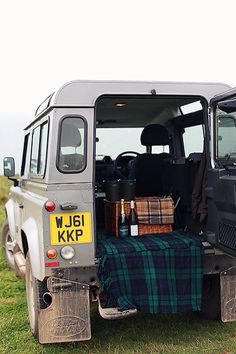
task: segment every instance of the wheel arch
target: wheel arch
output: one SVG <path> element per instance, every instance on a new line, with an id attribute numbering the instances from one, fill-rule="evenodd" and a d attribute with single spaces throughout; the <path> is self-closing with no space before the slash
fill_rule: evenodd
<path id="1" fill-rule="evenodd" d="M 29 248 L 28 243 L 27 237 L 24 231 L 24 230 L 21 229 L 21 236 L 22 246 L 25 259 L 26 258 L 28 251 Z"/>
<path id="2" fill-rule="evenodd" d="M 10 233 L 11 236 L 13 240 L 16 238 L 15 227 L 15 220 L 14 205 L 14 201 L 11 199 L 10 199 L 6 202 L 5 207 L 6 217 L 8 220 L 9 227 Z"/>
<path id="3" fill-rule="evenodd" d="M 37 223 L 33 217 L 29 217 L 23 224 L 21 230 L 21 232 L 22 242 L 25 258 L 28 253 L 31 261 L 32 273 L 32 275 L 37 279 L 43 281 L 43 280 L 45 276 L 44 259 L 43 254 L 43 248 L 40 242 L 40 240 Z"/>

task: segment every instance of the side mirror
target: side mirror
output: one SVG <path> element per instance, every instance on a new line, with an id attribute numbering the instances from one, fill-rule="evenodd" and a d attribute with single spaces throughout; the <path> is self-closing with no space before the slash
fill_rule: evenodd
<path id="1" fill-rule="evenodd" d="M 224 112 L 229 113 L 235 112 L 236 110 L 236 100 L 225 100 L 227 101 L 222 101 L 218 103 L 218 107 Z"/>
<path id="2" fill-rule="evenodd" d="M 15 163 L 14 158 L 10 157 L 5 157 L 3 161 L 4 176 L 8 177 L 12 177 L 15 176 Z"/>

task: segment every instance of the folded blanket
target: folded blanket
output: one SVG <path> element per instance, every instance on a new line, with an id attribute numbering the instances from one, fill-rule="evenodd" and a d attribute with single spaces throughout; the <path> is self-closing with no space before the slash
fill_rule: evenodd
<path id="1" fill-rule="evenodd" d="M 152 224 L 173 224 L 174 220 L 174 208 L 173 201 L 171 197 L 162 198 L 152 197 L 147 198 L 141 197 L 143 198 L 136 198 L 136 209 L 139 223 Z"/>
<path id="2" fill-rule="evenodd" d="M 97 254 L 99 260 L 98 276 L 100 284 L 100 289 L 106 300 L 103 306 L 108 307 L 116 306 L 123 310 L 136 307 L 139 311 L 154 313 L 170 313 L 192 311 L 198 311 L 201 307 L 203 264 L 203 252 L 201 242 L 193 236 L 185 234 L 182 232 L 175 231 L 175 232 L 156 235 L 148 235 L 140 237 L 123 239 L 111 238 L 98 242 Z"/>

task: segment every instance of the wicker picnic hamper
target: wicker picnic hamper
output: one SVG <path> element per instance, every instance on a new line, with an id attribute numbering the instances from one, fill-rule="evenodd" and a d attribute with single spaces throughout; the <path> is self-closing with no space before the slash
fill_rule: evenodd
<path id="1" fill-rule="evenodd" d="M 120 213 L 120 201 L 116 201 L 112 202 L 104 199 L 105 207 L 105 230 L 107 234 L 112 235 L 118 236 L 118 220 Z M 172 230 L 173 217 L 170 217 L 171 222 L 167 224 L 165 223 L 159 224 L 155 224 L 145 223 L 139 222 L 139 235 L 149 234 L 154 233 L 160 233 L 171 232 Z M 156 200 L 162 198 L 152 197 L 140 197 L 135 199 L 137 206 L 140 201 L 149 200 Z M 125 212 L 128 217 L 130 210 L 130 202 L 125 200 Z M 174 215 L 174 208 L 173 213 Z"/>

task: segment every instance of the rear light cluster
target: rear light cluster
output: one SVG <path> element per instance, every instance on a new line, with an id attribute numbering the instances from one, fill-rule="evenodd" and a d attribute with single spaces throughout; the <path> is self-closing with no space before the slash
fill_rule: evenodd
<path id="1" fill-rule="evenodd" d="M 46 211 L 51 212 L 55 210 L 56 206 L 54 202 L 53 201 L 49 201 L 49 200 L 45 203 L 44 207 L 45 206 Z"/>
<path id="2" fill-rule="evenodd" d="M 54 261 L 46 261 L 45 264 L 46 267 L 52 267 L 59 266 L 59 262 L 54 259 L 56 259 L 58 254 L 57 253 L 56 249 L 49 249 L 46 254 L 48 258 L 49 259 Z M 73 247 L 71 246 L 65 246 L 61 248 L 60 253 L 61 257 L 65 260 L 70 260 L 74 257 L 75 253 L 75 251 Z"/>
<path id="3" fill-rule="evenodd" d="M 49 249 L 46 253 L 48 259 L 50 259 L 50 261 L 46 261 L 45 264 L 46 267 L 52 267 L 59 266 L 59 262 L 55 260 L 57 258 L 58 254 L 56 249 Z M 61 257 L 65 260 L 70 260 L 74 257 L 75 253 L 75 249 L 71 246 L 65 246 L 60 249 L 60 253 Z M 53 212 L 55 209 L 56 208 L 56 204 L 52 201 L 48 200 L 44 205 L 46 211 L 51 212 Z"/>
<path id="4" fill-rule="evenodd" d="M 49 249 L 47 252 L 47 257 L 50 259 L 55 259 L 57 256 L 57 251 L 54 249 Z"/>
<path id="5" fill-rule="evenodd" d="M 57 251 L 54 249 L 49 249 L 47 252 L 47 257 L 51 260 L 49 261 L 45 261 L 45 267 L 55 267 L 59 266 L 59 262 L 57 261 L 50 261 L 53 260 L 57 257 Z M 55 210 L 56 206 L 54 202 L 49 200 L 44 204 L 44 206 L 46 211 L 51 212 L 53 212 Z"/>
<path id="6" fill-rule="evenodd" d="M 59 266 L 59 262 L 57 261 L 46 261 L 45 263 L 45 267 L 55 267 Z"/>
<path id="7" fill-rule="evenodd" d="M 71 246 L 65 246 L 61 249 L 60 253 L 62 258 L 66 260 L 69 260 L 73 258 L 75 254 L 75 251 L 73 247 Z"/>

